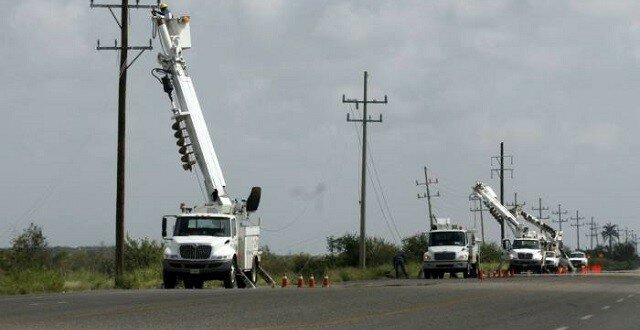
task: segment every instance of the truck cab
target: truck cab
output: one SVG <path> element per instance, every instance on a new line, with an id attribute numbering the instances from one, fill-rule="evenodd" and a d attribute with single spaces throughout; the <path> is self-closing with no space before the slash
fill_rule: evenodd
<path id="1" fill-rule="evenodd" d="M 569 254 L 569 260 L 573 266 L 579 269 L 582 267 L 584 267 L 588 266 L 588 259 L 585 253 L 581 251 L 575 251 Z"/>
<path id="2" fill-rule="evenodd" d="M 174 288 L 179 280 L 183 281 L 185 288 L 202 288 L 205 280 L 222 280 L 226 288 L 244 287 L 244 281 L 236 275 L 242 270 L 252 283 L 257 282 L 257 268 L 259 260 L 258 242 L 259 232 L 259 226 L 248 226 L 239 224 L 234 215 L 210 213 L 185 213 L 177 215 L 163 216 L 162 229 L 162 234 L 165 244 L 165 248 L 163 256 L 163 278 L 165 288 Z M 169 233 L 167 230 L 169 220 L 174 220 Z"/>
<path id="3" fill-rule="evenodd" d="M 450 273 L 453 277 L 455 273 L 462 272 L 465 278 L 477 276 L 479 264 L 479 248 L 473 231 L 462 229 L 461 227 L 448 225 L 441 225 L 436 227 L 437 229 L 429 232 L 427 249 L 423 256 L 423 270 L 425 278 L 443 278 L 445 273 Z"/>
<path id="4" fill-rule="evenodd" d="M 540 239 L 536 238 L 516 238 L 510 245 L 508 240 L 505 240 L 505 244 L 506 258 L 509 262 L 509 269 L 517 273 L 530 270 L 536 273 L 541 273 L 544 265 L 545 253 L 544 247 Z"/>

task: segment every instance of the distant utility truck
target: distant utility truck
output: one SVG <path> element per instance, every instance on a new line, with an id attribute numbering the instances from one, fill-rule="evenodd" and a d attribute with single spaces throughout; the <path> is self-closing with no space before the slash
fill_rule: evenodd
<path id="1" fill-rule="evenodd" d="M 479 268 L 479 240 L 476 238 L 474 230 L 468 230 L 456 225 L 452 225 L 449 218 L 439 218 L 435 220 L 434 228 L 428 233 L 428 246 L 423 258 L 423 270 L 425 279 L 435 278 L 443 278 L 445 273 L 449 273 L 452 277 L 457 273 L 462 272 L 464 278 L 477 276 Z"/>

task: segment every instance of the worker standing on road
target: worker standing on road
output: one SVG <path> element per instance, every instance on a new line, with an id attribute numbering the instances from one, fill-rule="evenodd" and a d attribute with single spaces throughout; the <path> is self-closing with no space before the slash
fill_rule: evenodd
<path id="1" fill-rule="evenodd" d="M 399 278 L 400 273 L 399 272 L 401 269 L 404 274 L 405 278 L 409 279 L 405 266 L 405 255 L 403 251 L 399 251 L 393 258 L 393 265 L 395 270 L 396 278 Z"/>

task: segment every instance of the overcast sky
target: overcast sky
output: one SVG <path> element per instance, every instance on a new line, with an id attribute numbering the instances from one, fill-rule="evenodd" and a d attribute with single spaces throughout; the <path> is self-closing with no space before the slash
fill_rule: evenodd
<path id="1" fill-rule="evenodd" d="M 473 227 L 468 197 L 477 179 L 498 188 L 497 180 L 490 178 L 490 156 L 498 154 L 500 141 L 505 141 L 507 153 L 514 155 L 514 179 L 506 182 L 508 201 L 516 190 L 529 209 L 541 197 L 544 205 L 556 209 L 560 202 L 575 218 L 575 211 L 602 224 L 610 221 L 640 232 L 638 193 L 640 158 L 637 104 L 640 97 L 640 4 L 636 1 L 230 1 L 171 1 L 174 14 L 188 13 L 192 18 L 192 49 L 184 53 L 232 196 L 245 197 L 253 186 L 263 186 L 263 199 L 258 213 L 264 228 L 262 243 L 279 252 L 324 252 L 326 236 L 358 231 L 360 150 L 356 128 L 344 118 L 354 110 L 341 103 L 341 96 L 362 98 L 362 71 L 370 71 L 370 96 L 380 98 L 387 93 L 390 104 L 369 107 L 374 116 L 382 112 L 385 122 L 371 125 L 369 139 L 374 166 L 392 216 L 382 216 L 371 181 L 368 202 L 368 233 L 396 242 L 395 228 L 403 236 L 426 230 L 426 201 L 416 199 L 415 179 L 424 180 L 422 168 L 426 164 L 438 179 L 441 196 L 433 201 L 436 214 Z M 0 164 L 0 206 L 4 211 L 0 227 L 0 246 L 4 246 L 31 221 L 42 226 L 52 245 L 89 245 L 114 243 L 117 88 L 117 53 L 94 51 L 97 38 L 108 44 L 120 35 L 108 11 L 90 8 L 86 0 L 4 1 L 0 54 L 5 63 L 0 95 L 5 115 L 2 133 L 4 160 Z M 182 170 L 170 125 L 169 103 L 159 84 L 148 74 L 155 64 L 155 51 L 143 55 L 131 68 L 128 93 L 126 229 L 134 237 L 160 238 L 160 216 L 176 212 L 180 202 L 199 203 L 204 201 L 194 174 Z M 132 11 L 132 43 L 147 44 L 152 32 L 147 10 Z M 498 224 L 486 215 L 487 237 L 498 240 Z M 567 245 L 575 246 L 575 229 L 564 224 Z M 589 240 L 581 233 L 581 246 Z"/>

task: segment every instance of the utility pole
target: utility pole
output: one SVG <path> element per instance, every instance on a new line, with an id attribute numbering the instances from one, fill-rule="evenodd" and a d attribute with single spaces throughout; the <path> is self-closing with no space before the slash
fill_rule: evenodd
<path id="1" fill-rule="evenodd" d="M 428 173 L 427 167 L 424 165 L 424 173 L 425 181 L 421 183 L 416 179 L 416 186 L 424 185 L 426 189 L 426 193 L 422 194 L 418 193 L 417 198 L 419 199 L 426 198 L 428 206 L 429 226 L 430 229 L 433 229 L 435 217 L 432 211 L 432 207 L 431 200 L 432 197 L 440 197 L 440 191 L 436 192 L 433 196 L 430 191 L 430 185 L 437 184 L 438 180 L 437 178 L 434 180 L 429 178 Z"/>
<path id="2" fill-rule="evenodd" d="M 513 165 L 513 155 L 504 155 L 504 142 L 500 142 L 500 155 L 491 157 L 491 179 L 496 172 L 499 176 L 500 182 L 500 201 L 503 206 L 504 204 L 504 175 L 505 171 L 510 173 L 512 179 L 513 177 L 513 168 L 505 168 L 505 158 L 510 159 L 510 165 Z M 505 232 L 504 221 L 500 221 L 501 233 L 501 241 L 505 240 Z M 499 165 L 499 168 L 494 168 L 494 160 L 497 161 L 497 165 Z"/>
<path id="3" fill-rule="evenodd" d="M 533 212 L 534 211 L 538 211 L 539 212 L 539 216 L 538 219 L 542 220 L 546 220 L 549 219 L 549 216 L 543 217 L 543 211 L 548 211 L 549 209 L 549 207 L 544 207 L 543 208 L 541 199 L 539 196 L 538 203 L 538 207 L 532 207 Z"/>
<path id="4" fill-rule="evenodd" d="M 487 210 L 483 209 L 483 204 L 481 200 L 477 196 L 471 195 L 469 198 L 469 200 L 474 202 L 474 205 L 470 209 L 471 212 L 479 212 L 480 214 L 481 233 L 482 237 L 482 243 L 485 244 L 485 236 L 483 218 L 483 212 Z"/>
<path id="5" fill-rule="evenodd" d="M 562 223 L 567 222 L 568 222 L 568 219 L 561 217 L 569 212 L 565 210 L 563 211 L 561 208 L 561 204 L 558 204 L 558 212 L 552 211 L 552 214 L 557 215 L 558 215 L 558 220 L 553 220 L 551 221 L 559 224 L 559 231 L 562 231 Z"/>
<path id="6" fill-rule="evenodd" d="M 517 192 L 514 192 L 514 202 L 510 204 L 507 204 L 507 206 L 513 207 L 515 208 L 520 207 L 526 205 L 526 202 L 518 203 L 517 194 Z"/>
<path id="7" fill-rule="evenodd" d="M 593 241 L 594 243 L 594 237 L 597 239 L 598 234 L 596 228 L 596 224 L 594 221 L 594 217 L 591 217 L 591 221 L 587 224 L 589 224 L 589 234 L 586 234 L 587 237 L 590 237 L 590 249 L 593 250 L 594 248 Z"/>
<path id="8" fill-rule="evenodd" d="M 102 47 L 98 39 L 96 50 L 115 50 L 120 52 L 119 71 L 118 108 L 117 157 L 116 201 L 115 270 L 116 274 L 115 279 L 116 286 L 122 287 L 124 264 L 124 248 L 125 232 L 124 228 L 125 214 L 125 171 L 126 141 L 126 97 L 127 75 L 128 68 L 141 56 L 144 51 L 152 49 L 151 39 L 148 46 L 129 46 L 128 36 L 129 16 L 129 8 L 138 9 L 142 8 L 151 9 L 156 9 L 159 5 L 159 1 L 154 5 L 140 5 L 138 0 L 135 5 L 129 4 L 129 0 L 122 0 L 122 4 L 97 4 L 92 0 L 90 2 L 90 8 L 107 8 L 116 22 L 120 29 L 121 35 L 121 45 L 119 46 L 116 40 L 114 46 Z M 128 62 L 128 50 L 138 50 L 140 51 L 130 64 Z M 122 10 L 121 11 L 119 20 L 113 10 L 114 8 Z"/>
<path id="9" fill-rule="evenodd" d="M 576 216 L 575 218 L 571 218 L 571 220 L 575 220 L 575 224 L 571 224 L 572 227 L 576 227 L 577 246 L 577 250 L 581 250 L 580 249 L 579 231 L 580 227 L 584 226 L 584 223 L 580 223 L 580 220 L 582 220 L 585 218 L 579 216 L 579 210 L 576 210 Z"/>
<path id="10" fill-rule="evenodd" d="M 370 115 L 367 112 L 367 104 L 387 104 L 387 95 L 385 95 L 383 101 L 371 100 L 367 99 L 368 72 L 364 71 L 364 85 L 363 98 L 362 100 L 352 99 L 347 99 L 343 93 L 342 100 L 343 103 L 355 103 L 356 110 L 359 108 L 359 104 L 363 104 L 363 115 L 361 119 L 351 119 L 349 113 L 347 113 L 347 122 L 362 122 L 362 147 L 361 186 L 360 209 L 360 238 L 359 261 L 359 267 L 363 270 L 366 266 L 366 249 L 365 245 L 366 239 L 366 176 L 367 152 L 367 122 L 382 122 L 382 115 L 380 114 L 378 119 L 372 119 Z"/>
<path id="11" fill-rule="evenodd" d="M 628 227 L 625 227 L 624 231 L 625 233 L 625 243 L 628 243 L 628 231 L 629 233 Z"/>

